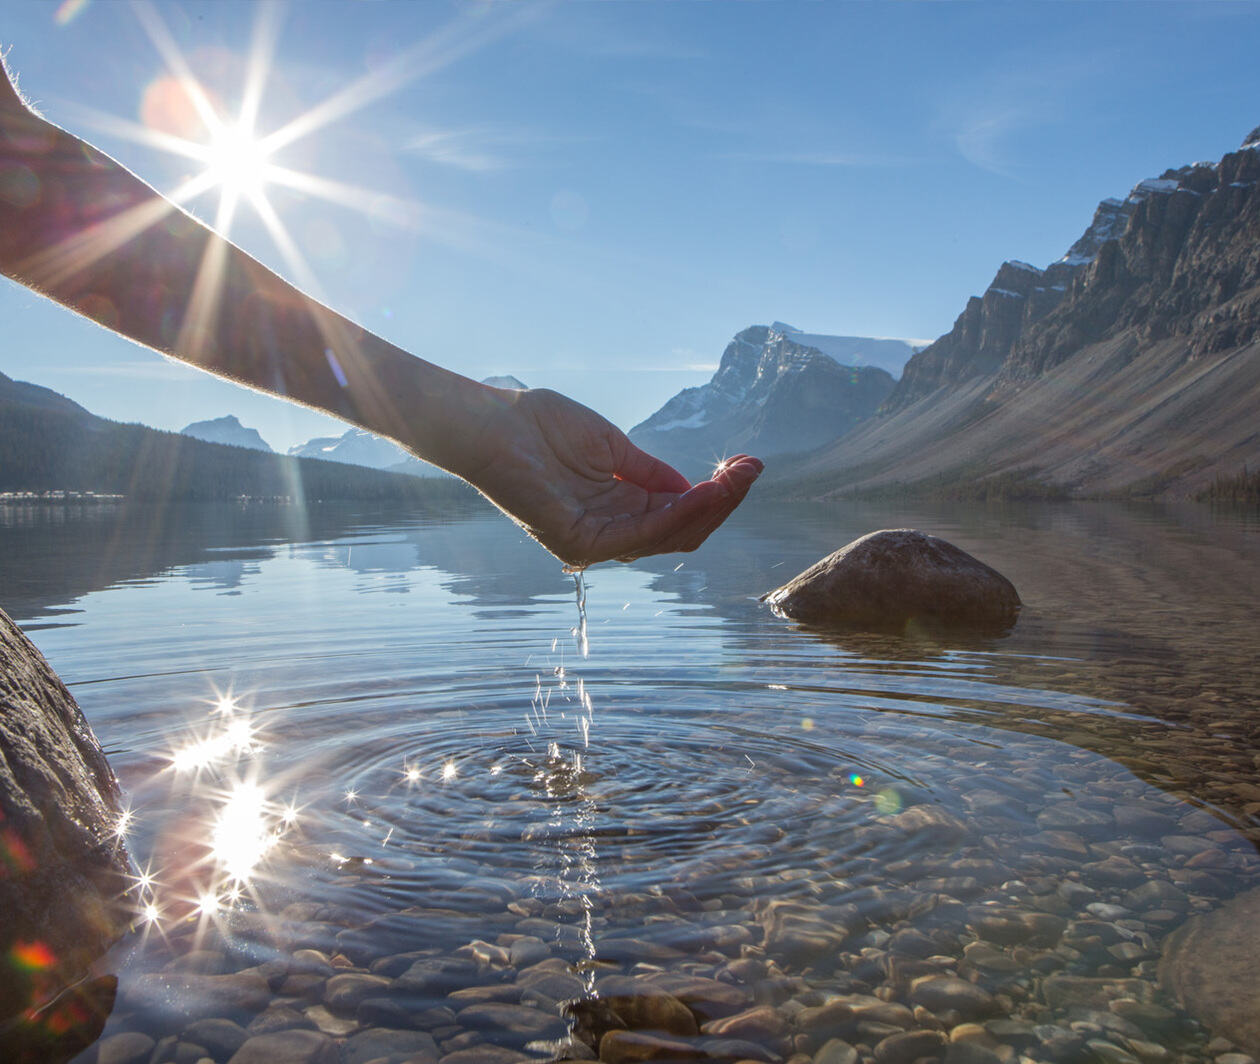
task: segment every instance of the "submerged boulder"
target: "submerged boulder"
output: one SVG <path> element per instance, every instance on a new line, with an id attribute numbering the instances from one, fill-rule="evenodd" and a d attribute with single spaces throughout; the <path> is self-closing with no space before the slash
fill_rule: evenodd
<path id="1" fill-rule="evenodd" d="M 914 622 L 930 628 L 959 627 L 1000 632 L 1014 627 L 1021 604 L 1014 586 L 1004 576 L 947 541 L 911 528 L 875 531 L 856 540 L 818 562 L 782 586 L 761 596 L 779 615 L 812 624 L 901 631 Z"/>
<path id="2" fill-rule="evenodd" d="M 1260 945 L 1260 887 L 1239 895 L 1216 910 L 1192 917 L 1167 939 L 1159 965 L 1160 985 L 1190 1013 L 1216 1034 L 1225 1037 L 1252 1055 L 1260 1055 L 1260 980 L 1256 971 L 1256 958 Z"/>
<path id="3" fill-rule="evenodd" d="M 121 797 L 118 784 L 97 741 L 76 702 L 36 648 L 0 610 L 0 913 L 4 914 L 0 934 L 0 1040 L 5 1036 L 4 1018 L 49 1000 L 86 973 L 88 966 L 128 929 L 132 913 L 125 900 L 130 864 L 120 833 Z"/>

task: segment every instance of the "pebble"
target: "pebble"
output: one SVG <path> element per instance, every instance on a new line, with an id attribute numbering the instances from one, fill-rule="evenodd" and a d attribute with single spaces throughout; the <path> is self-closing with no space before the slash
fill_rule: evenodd
<path id="1" fill-rule="evenodd" d="M 449 1052 L 440 1057 L 439 1064 L 523 1064 L 537 1059 L 524 1053 L 499 1046 L 486 1045 Z"/>
<path id="2" fill-rule="evenodd" d="M 859 1054 L 856 1048 L 840 1038 L 833 1038 L 826 1042 L 815 1054 L 812 1059 L 813 1064 L 859 1064 Z"/>
<path id="3" fill-rule="evenodd" d="M 509 962 L 518 969 L 526 967 L 548 959 L 551 955 L 551 950 L 541 939 L 534 936 L 525 935 L 518 938 L 510 945 L 508 952 Z"/>
<path id="4" fill-rule="evenodd" d="M 989 1015 L 995 1011 L 995 1002 L 992 995 L 977 985 L 955 976 L 943 975 L 928 975 L 915 980 L 910 984 L 909 999 L 933 1012 L 950 1011 L 963 1020 L 972 1020 Z"/>
<path id="5" fill-rule="evenodd" d="M 262 1034 L 297 1028 L 306 1029 L 317 1029 L 316 1023 L 302 1012 L 283 1004 L 273 1004 L 251 1021 L 246 1029 L 248 1034 Z"/>
<path id="6" fill-rule="evenodd" d="M 759 1042 L 777 1038 L 786 1031 L 786 1022 L 778 1010 L 769 1006 L 757 1006 L 746 1011 L 706 1023 L 702 1029 L 704 1034 L 742 1039 Z"/>
<path id="7" fill-rule="evenodd" d="M 436 1043 L 430 1034 L 420 1031 L 377 1028 L 359 1032 L 348 1038 L 343 1047 L 343 1064 L 364 1064 L 382 1058 L 407 1058 L 410 1064 L 437 1064 L 440 1054 Z"/>
<path id="8" fill-rule="evenodd" d="M 696 1036 L 699 1032 L 695 1017 L 685 1004 L 664 990 L 644 980 L 615 976 L 598 981 L 596 988 L 599 996 L 625 1025 L 630 1030 L 652 1030 L 674 1035 Z"/>
<path id="9" fill-rule="evenodd" d="M 530 1041 L 562 1038 L 568 1029 L 559 1015 L 519 1005 L 484 1003 L 466 1007 L 457 1012 L 457 1022 L 466 1028 L 478 1031 L 490 1042 L 519 1047 Z"/>
<path id="10" fill-rule="evenodd" d="M 155 1039 L 140 1032 L 124 1032 L 102 1039 L 98 1045 L 96 1059 L 97 1064 L 147 1064 L 156 1044 Z"/>
<path id="11" fill-rule="evenodd" d="M 1174 913 L 1185 913 L 1189 908 L 1189 900 L 1185 893 L 1170 883 L 1162 880 L 1151 880 L 1125 894 L 1123 903 L 1133 910 L 1168 910 Z"/>
<path id="12" fill-rule="evenodd" d="M 707 1058 L 722 1061 L 727 1060 L 750 1064 L 776 1064 L 783 1059 L 777 1054 L 759 1043 L 733 1038 L 715 1038 L 706 1039 L 703 1043 L 703 1050 Z"/>
<path id="13" fill-rule="evenodd" d="M 226 1019 L 209 1018 L 196 1021 L 184 1029 L 181 1036 L 182 1040 L 202 1046 L 214 1059 L 226 1059 L 239 1050 L 249 1036 L 248 1032 L 238 1024 Z"/>
<path id="14" fill-rule="evenodd" d="M 391 980 L 382 976 L 354 973 L 334 975 L 325 982 L 324 987 L 323 1002 L 331 1012 L 343 1015 L 352 1015 L 366 998 L 378 996 L 390 988 Z"/>
<path id="15" fill-rule="evenodd" d="M 883 1038 L 874 1048 L 874 1056 L 878 1064 L 912 1064 L 925 1058 L 938 1058 L 944 1055 L 945 1039 L 941 1033 L 934 1031 L 905 1031 Z"/>
<path id="16" fill-rule="evenodd" d="M 945 1064 L 1002 1064 L 1002 1058 L 993 1050 L 977 1042 L 958 1042 L 948 1046 L 943 1059 Z"/>
<path id="17" fill-rule="evenodd" d="M 340 1064 L 340 1054 L 334 1040 L 323 1033 L 301 1030 L 292 1030 L 250 1037 L 230 1059 L 229 1064 Z"/>
<path id="18" fill-rule="evenodd" d="M 606 1033 L 600 1041 L 598 1059 L 605 1064 L 634 1064 L 645 1061 L 663 1061 L 680 1062 L 705 1060 L 707 1056 L 705 1051 L 697 1045 L 663 1036 L 624 1030 L 613 1030 Z"/>
<path id="19" fill-rule="evenodd" d="M 197 1019 L 208 1016 L 242 1019 L 251 1018 L 271 1003 L 272 995 L 271 988 L 263 976 L 256 972 L 247 970 L 236 973 L 217 975 L 171 972 L 142 974 L 121 985 L 125 988 L 123 997 L 126 1006 L 180 1028 Z"/>

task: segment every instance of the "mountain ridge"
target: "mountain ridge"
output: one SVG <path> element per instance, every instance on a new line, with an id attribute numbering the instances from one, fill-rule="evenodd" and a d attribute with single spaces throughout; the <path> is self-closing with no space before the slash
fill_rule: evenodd
<path id="1" fill-rule="evenodd" d="M 1179 167 L 1137 184 L 1124 200 L 1103 200 L 1086 232 L 1061 259 L 1042 270 L 1017 261 L 1004 263 L 983 296 L 971 298 L 951 330 L 911 359 L 896 387 L 874 417 L 777 476 L 776 492 L 822 498 L 871 491 L 931 492 L 1002 476 L 1066 495 L 1133 494 L 1182 498 L 1260 458 L 1260 435 L 1253 426 L 1260 399 L 1260 137 L 1255 132 L 1217 163 Z"/>

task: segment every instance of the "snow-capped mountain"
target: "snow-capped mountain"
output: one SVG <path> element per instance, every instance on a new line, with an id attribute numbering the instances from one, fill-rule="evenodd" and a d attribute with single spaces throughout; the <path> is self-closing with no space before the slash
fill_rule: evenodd
<path id="1" fill-rule="evenodd" d="M 412 456 L 396 444 L 358 428 L 351 428 L 339 437 L 326 437 L 316 438 L 290 448 L 288 454 L 295 457 L 316 458 L 379 469 L 385 469 L 403 462 Z"/>
<path id="2" fill-rule="evenodd" d="M 192 423 L 181 430 L 181 434 L 208 442 L 230 445 L 272 453 L 273 449 L 267 444 L 255 429 L 243 426 L 235 415 L 227 415 L 223 417 Z"/>
<path id="3" fill-rule="evenodd" d="M 783 334 L 799 345 L 814 348 L 843 365 L 859 367 L 871 366 L 885 370 L 895 378 L 899 377 L 906 363 L 916 352 L 929 344 L 931 340 L 912 340 L 895 338 L 840 336 L 804 332 L 784 323 L 775 321 L 770 327 L 771 331 Z"/>
<path id="4" fill-rule="evenodd" d="M 288 454 L 295 457 L 316 458 L 419 476 L 449 476 L 446 472 L 417 458 L 393 442 L 358 428 L 351 428 L 338 437 L 315 438 L 289 449 Z M 527 391 L 526 385 L 510 374 L 485 378 L 481 383 L 494 387 Z"/>
<path id="5" fill-rule="evenodd" d="M 739 332 L 725 350 L 718 370 L 707 385 L 685 389 L 629 433 L 635 443 L 693 477 L 707 475 L 718 458 L 743 451 L 762 457 L 809 450 L 831 442 L 875 411 L 895 385 L 888 370 L 870 365 L 844 365 L 815 345 L 800 342 L 804 335 L 832 342 L 833 349 L 856 353 L 863 344 L 873 345 L 864 349 L 887 357 L 886 341 L 849 337 L 820 337 L 777 322 L 770 326 L 756 325 Z M 914 352 L 910 343 L 895 341 L 903 344 L 907 358 Z"/>

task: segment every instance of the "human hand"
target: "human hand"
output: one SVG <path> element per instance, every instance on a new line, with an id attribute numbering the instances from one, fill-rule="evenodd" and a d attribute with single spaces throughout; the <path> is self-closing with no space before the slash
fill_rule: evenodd
<path id="1" fill-rule="evenodd" d="M 539 389 L 518 392 L 501 391 L 502 407 L 484 423 L 477 446 L 479 463 L 462 474 L 565 564 L 581 568 L 608 559 L 627 561 L 652 554 L 695 550 L 740 503 L 764 466 L 759 460 L 742 454 L 720 462 L 711 479 L 692 486 L 680 473 L 635 446 L 624 433 L 595 412 L 554 391 Z"/>

